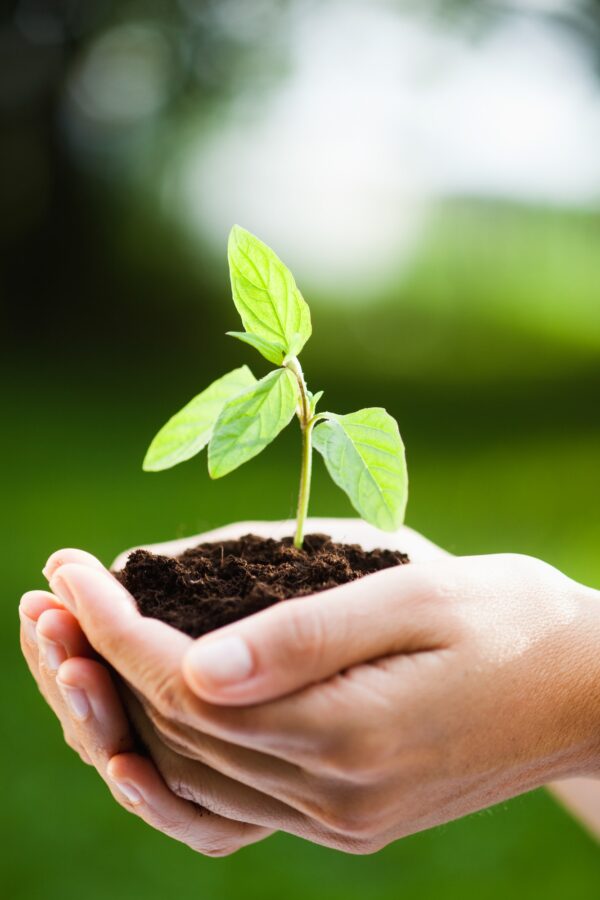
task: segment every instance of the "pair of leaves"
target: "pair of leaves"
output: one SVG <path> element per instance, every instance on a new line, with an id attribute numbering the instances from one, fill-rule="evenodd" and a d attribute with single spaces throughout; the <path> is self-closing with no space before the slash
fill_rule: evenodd
<path id="1" fill-rule="evenodd" d="M 295 413 L 298 400 L 298 386 L 289 369 L 280 368 L 258 382 L 246 366 L 231 372 L 214 382 L 168 421 L 152 441 L 143 464 L 145 471 L 158 471 L 169 468 L 194 456 L 208 444 L 209 472 L 212 478 L 222 477 L 257 455 L 289 424 Z M 322 456 L 333 480 L 347 495 L 355 508 L 364 520 L 383 530 L 396 530 L 402 523 L 406 506 L 408 482 L 404 449 L 395 420 L 382 408 L 367 408 L 348 415 L 324 414 L 324 420 L 316 425 L 312 443 Z"/>
<path id="2" fill-rule="evenodd" d="M 347 495 L 357 511 L 364 520 L 385 531 L 394 531 L 402 525 L 408 496 L 408 480 L 404 448 L 396 422 L 383 408 L 367 408 L 347 415 L 325 414 L 326 420 L 316 426 L 313 436 L 313 445 L 321 454 L 332 479 Z"/>
<path id="3" fill-rule="evenodd" d="M 143 464 L 145 471 L 158 471 L 169 468 L 194 456 L 208 444 L 209 474 L 214 478 L 222 477 L 260 453 L 291 420 L 296 410 L 298 395 L 297 383 L 289 369 L 277 369 L 258 382 L 245 366 L 229 373 L 216 381 L 173 416 L 158 433 L 150 445 Z"/>
<path id="4" fill-rule="evenodd" d="M 276 365 L 281 366 L 286 356 L 297 356 L 311 335 L 312 329 L 309 308 L 302 296 L 290 271 L 270 248 L 249 232 L 237 225 L 231 229 L 228 246 L 228 256 L 233 297 L 235 305 L 241 317 L 246 332 L 227 332 L 232 336 L 249 344 L 259 351 L 265 358 Z"/>
<path id="5" fill-rule="evenodd" d="M 236 369 L 214 382 L 168 421 L 151 443 L 143 464 L 145 471 L 157 471 L 169 468 L 194 456 L 208 444 L 209 474 L 214 478 L 222 477 L 260 453 L 289 423 L 296 412 L 300 396 L 298 383 L 293 373 L 285 367 L 286 361 L 300 352 L 311 334 L 310 312 L 290 272 L 269 247 L 239 226 L 234 226 L 230 235 L 228 251 L 233 298 L 246 331 L 228 333 L 256 348 L 267 360 L 280 367 L 258 382 L 246 366 Z M 333 481 L 345 491 L 355 508 L 366 521 L 384 530 L 396 530 L 402 523 L 406 504 L 408 483 L 404 450 L 396 421 L 381 408 L 368 408 L 345 416 L 329 413 L 320 414 L 313 436 L 314 446 L 321 453 Z M 314 416 L 322 392 L 309 396 L 310 415 Z"/>
<path id="6" fill-rule="evenodd" d="M 157 471 L 169 468 L 190 458 L 209 445 L 209 472 L 212 478 L 221 477 L 259 453 L 289 423 L 295 412 L 298 399 L 297 384 L 291 372 L 281 368 L 257 382 L 248 367 L 242 367 L 218 379 L 169 420 L 152 441 L 142 467 L 147 471 Z M 269 247 L 243 228 L 234 225 L 229 237 L 228 254 L 233 297 L 246 331 L 228 333 L 252 346 L 276 366 L 282 366 L 286 357 L 298 354 L 311 334 L 310 312 L 289 270 Z"/>

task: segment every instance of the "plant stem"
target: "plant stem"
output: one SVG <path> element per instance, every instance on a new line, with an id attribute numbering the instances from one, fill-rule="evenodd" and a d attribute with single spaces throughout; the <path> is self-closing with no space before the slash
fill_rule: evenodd
<path id="1" fill-rule="evenodd" d="M 294 546 L 300 550 L 303 545 L 305 524 L 308 511 L 311 481 L 312 463 L 312 433 L 314 422 L 311 416 L 310 403 L 303 373 L 299 362 L 296 357 L 291 357 L 285 364 L 295 376 L 299 385 L 300 397 L 300 407 L 298 414 L 302 435 L 302 450 L 300 483 L 297 510 L 296 530 L 294 540 Z"/>
<path id="2" fill-rule="evenodd" d="M 305 522 L 307 517 L 310 493 L 312 465 L 312 430 L 313 426 L 310 422 L 306 427 L 302 426 L 302 451 L 301 474 L 297 512 L 296 529 L 294 541 L 294 546 L 300 550 L 303 546 Z"/>

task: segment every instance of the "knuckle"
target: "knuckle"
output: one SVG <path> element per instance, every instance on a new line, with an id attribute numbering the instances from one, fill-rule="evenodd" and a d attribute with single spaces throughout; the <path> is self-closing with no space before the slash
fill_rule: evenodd
<path id="1" fill-rule="evenodd" d="M 336 751 L 329 751 L 321 760 L 320 770 L 323 773 L 347 783 L 359 783 L 370 780 L 372 772 L 372 768 L 369 764 L 360 762 L 348 751 L 334 750 Z"/>
<path id="2" fill-rule="evenodd" d="M 199 759 L 195 745 L 198 741 L 198 735 L 190 736 L 187 729 L 169 718 L 161 714 L 154 709 L 147 709 L 148 715 L 151 721 L 156 735 L 165 746 L 170 750 L 182 756 L 193 759 Z"/>
<path id="3" fill-rule="evenodd" d="M 302 602 L 291 601 L 282 611 L 285 615 L 287 631 L 287 641 L 281 645 L 285 653 L 291 648 L 298 654 L 302 656 L 304 665 L 309 665 L 321 658 L 325 643 L 325 629 L 323 616 L 315 605 L 302 604 Z"/>
<path id="4" fill-rule="evenodd" d="M 169 820 L 164 822 L 164 830 L 176 840 L 186 845 L 196 852 L 204 856 L 218 858 L 226 857 L 239 850 L 239 845 L 233 843 L 229 840 L 225 840 L 223 836 L 207 834 L 204 826 L 200 827 L 199 822 L 195 819 L 190 821 L 179 821 Z"/>
<path id="5" fill-rule="evenodd" d="M 197 830 L 194 823 L 186 821 L 178 821 L 170 818 L 164 820 L 164 830 L 175 839 L 188 846 L 199 845 L 199 840 Z"/>
<path id="6" fill-rule="evenodd" d="M 171 815 L 161 811 L 156 813 L 151 821 L 152 826 L 157 830 L 177 841 L 190 846 L 199 839 L 195 830 L 189 822 L 180 820 Z"/>
<path id="7" fill-rule="evenodd" d="M 193 788 L 185 778 L 179 772 L 163 772 L 162 774 L 167 786 L 172 793 L 181 798 L 193 802 L 197 802 L 198 798 L 196 793 Z"/>
<path id="8" fill-rule="evenodd" d="M 174 715 L 179 710 L 179 698 L 181 690 L 181 686 L 176 675 L 170 672 L 165 672 L 155 678 L 151 697 L 153 706 L 160 716 L 167 718 Z"/>
<path id="9" fill-rule="evenodd" d="M 369 730 L 357 732 L 353 730 L 344 733 L 338 728 L 336 734 L 322 750 L 319 754 L 319 761 L 321 771 L 333 777 L 359 785 L 372 783 L 384 774 L 384 762 L 382 755 L 379 736 Z"/>
<path id="10" fill-rule="evenodd" d="M 330 795 L 327 807 L 315 810 L 314 815 L 326 828 L 345 839 L 363 841 L 372 840 L 379 830 L 381 823 L 381 814 L 373 800 L 371 792 L 363 789 L 355 789 L 349 790 L 345 788 Z"/>
<path id="11" fill-rule="evenodd" d="M 194 752 L 194 748 L 177 734 L 175 728 L 165 728 L 157 726 L 160 734 L 160 739 L 165 746 L 174 753 L 187 758 L 196 760 L 199 759 L 198 754 Z"/>
<path id="12" fill-rule="evenodd" d="M 202 855 L 213 858 L 221 858 L 229 856 L 241 849 L 239 845 L 225 845 L 218 843 L 214 845 L 207 845 L 205 842 L 199 845 L 188 844 L 194 849 Z"/>
<path id="13" fill-rule="evenodd" d="M 368 786 L 376 784 L 387 774 L 386 758 L 382 755 L 380 746 L 378 741 L 362 740 L 351 757 L 346 760 L 346 771 L 348 780 L 360 786 Z"/>
<path id="14" fill-rule="evenodd" d="M 318 765 L 319 773 L 342 779 L 346 777 L 348 772 L 348 760 L 349 752 L 346 746 L 346 742 L 337 738 L 330 741 L 322 747 L 318 755 Z"/>
<path id="15" fill-rule="evenodd" d="M 81 747 L 79 742 L 70 734 L 66 731 L 63 731 L 63 736 L 64 740 L 68 747 L 75 751 L 76 753 L 80 753 Z"/>
<path id="16" fill-rule="evenodd" d="M 113 792 L 113 794 L 119 805 L 126 811 L 130 813 L 139 817 L 140 815 L 140 811 L 137 806 L 119 792 L 116 796 Z"/>
<path id="17" fill-rule="evenodd" d="M 374 838 L 370 839 L 360 839 L 347 841 L 344 848 L 346 852 L 352 855 L 364 856 L 371 855 L 378 852 L 386 845 L 384 841 Z"/>
<path id="18" fill-rule="evenodd" d="M 372 840 L 379 828 L 380 824 L 380 816 L 372 811 L 363 810 L 359 811 L 352 810 L 346 812 L 344 816 L 345 823 L 345 827 L 340 829 L 341 833 L 347 837 L 368 841 Z"/>

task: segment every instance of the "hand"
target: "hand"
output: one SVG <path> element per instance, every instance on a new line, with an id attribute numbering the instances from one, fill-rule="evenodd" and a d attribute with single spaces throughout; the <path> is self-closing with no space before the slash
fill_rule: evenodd
<path id="1" fill-rule="evenodd" d="M 114 730 L 124 718 L 120 699 L 112 685 L 108 696 L 103 684 L 111 682 L 108 673 L 97 660 L 92 665 L 81 659 L 69 659 L 59 670 L 60 681 L 86 692 L 93 712 L 101 706 L 105 732 L 98 729 L 95 714 L 73 723 L 73 714 L 56 688 L 55 669 L 59 662 L 69 656 L 92 652 L 75 619 L 66 612 L 57 598 L 45 592 L 33 591 L 24 596 L 21 605 L 22 643 L 27 660 L 42 692 L 62 722 L 67 741 L 78 750 L 86 761 L 92 762 L 115 789 L 116 781 L 130 793 L 134 783 L 139 786 L 140 775 L 148 775 L 148 761 L 131 755 L 112 758 L 110 719 Z M 137 730 L 142 736 L 158 769 L 177 794 L 207 802 L 214 808 L 239 811 L 245 807 L 250 813 L 249 817 L 269 815 L 273 823 L 288 823 L 291 811 L 261 795 L 216 774 L 205 766 L 180 756 L 159 741 L 146 716 L 129 695 L 127 703 Z M 359 521 L 347 520 L 312 520 L 311 529 L 332 532 L 337 539 L 375 546 L 384 544 L 409 551 L 413 560 L 443 555 L 442 551 L 420 536 L 406 529 L 398 535 L 385 536 Z M 234 537 L 249 531 L 278 536 L 289 532 L 292 523 L 243 523 L 182 541 L 150 547 L 157 552 L 176 553 L 203 540 Z M 170 830 L 152 810 L 127 801 L 119 787 L 114 795 L 129 810 L 143 814 L 144 819 L 167 833 L 189 831 L 187 824 L 189 816 L 180 811 L 181 822 L 170 819 Z M 53 554 L 45 570 L 49 578 L 60 564 L 78 564 L 104 571 L 100 563 L 84 551 L 68 550 Z M 168 798 L 155 790 L 151 798 L 147 783 L 144 787 L 144 803 L 151 799 L 151 807 L 168 806 Z M 258 826 L 254 840 L 267 836 L 271 831 Z M 48 649 L 54 656 L 52 669 L 44 664 Z M 307 829 L 299 818 L 295 833 L 307 834 Z M 230 841 L 227 849 L 220 848 L 218 856 L 238 847 Z M 199 850 L 206 853 L 207 841 L 204 834 Z M 61 615 L 52 617 L 47 610 L 59 610 Z M 128 554 L 123 554 L 117 562 L 123 562 Z M 103 692 L 102 703 L 95 695 Z M 38 642 L 42 652 L 38 663 Z"/>
<path id="2" fill-rule="evenodd" d="M 536 560 L 507 556 L 431 562 L 387 571 L 316 597 L 288 602 L 194 642 L 157 622 L 140 619 L 123 589 L 101 571 L 66 565 L 50 576 L 54 585 L 74 607 L 93 643 L 138 689 L 157 728 L 171 744 L 281 802 L 279 826 L 329 844 L 359 851 L 372 850 L 401 835 L 453 818 L 560 776 L 598 770 L 599 716 L 592 686 L 597 685 L 598 596 Z M 233 658 L 235 644 L 252 667 L 250 676 L 226 686 L 222 659 Z M 284 693 L 292 696 L 248 708 L 235 708 Z M 129 639 L 128 652 L 119 659 L 118 640 Z M 235 638 L 226 646 L 228 656 L 215 650 L 224 638 Z M 263 818 L 278 814 L 270 807 L 259 812 Z M 185 654 L 183 678 L 178 665 Z"/>
<path id="3" fill-rule="evenodd" d="M 152 759 L 135 752 L 137 742 L 128 722 L 120 697 L 107 668 L 97 660 L 77 621 L 51 593 L 32 590 L 23 596 L 20 606 L 22 649 L 32 674 L 42 694 L 61 722 L 66 742 L 78 753 L 84 762 L 94 765 L 118 802 L 152 826 L 204 855 L 222 856 L 269 836 L 269 830 L 210 814 L 194 803 L 180 797 L 169 789 L 152 761 L 171 783 L 184 784 L 192 775 L 205 791 L 211 789 L 212 772 L 200 764 L 179 756 L 162 744 L 140 706 L 130 694 L 127 700 L 136 729 Z M 73 551 L 71 556 L 84 564 L 95 564 L 94 559 L 79 551 Z"/>

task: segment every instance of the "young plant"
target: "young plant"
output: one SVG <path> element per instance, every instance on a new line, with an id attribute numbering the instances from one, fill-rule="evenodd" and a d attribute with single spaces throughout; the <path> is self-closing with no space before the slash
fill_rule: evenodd
<path id="1" fill-rule="evenodd" d="M 301 549 L 309 502 L 313 446 L 319 451 L 334 482 L 343 489 L 362 518 L 384 531 L 394 531 L 403 523 L 408 483 L 404 449 L 396 421 L 381 407 L 366 408 L 346 415 L 316 411 L 323 392 L 309 392 L 298 357 L 312 333 L 310 311 L 289 270 L 269 247 L 243 228 L 234 225 L 229 237 L 228 256 L 234 303 L 240 315 L 245 331 L 227 333 L 253 347 L 277 368 L 258 381 L 245 365 L 219 378 L 174 415 L 154 437 L 143 463 L 144 471 L 161 471 L 193 457 L 208 444 L 208 468 L 211 478 L 221 478 L 261 452 L 297 415 L 302 437 L 302 453 L 296 527 L 294 545 Z"/>

